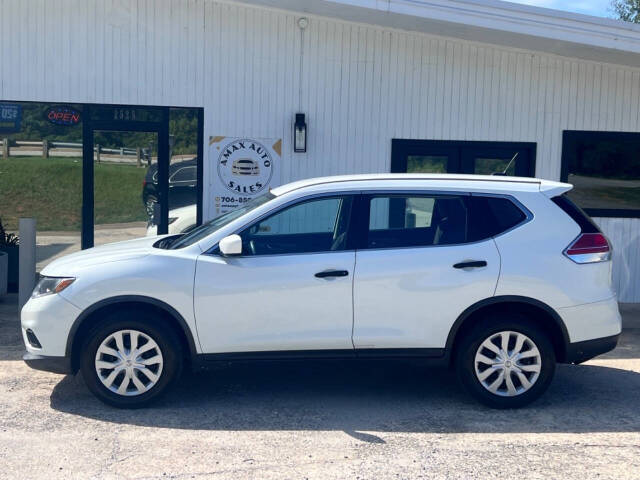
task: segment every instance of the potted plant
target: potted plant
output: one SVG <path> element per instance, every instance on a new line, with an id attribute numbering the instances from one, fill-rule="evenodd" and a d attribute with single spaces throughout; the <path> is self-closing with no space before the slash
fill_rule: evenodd
<path id="1" fill-rule="evenodd" d="M 0 252 L 4 252 L 6 255 L 0 255 L 0 278 L 7 278 L 8 292 L 17 292 L 18 287 L 19 243 L 19 238 L 16 234 L 6 232 L 0 218 Z M 2 285 L 4 281 L 0 280 L 0 285 Z"/>

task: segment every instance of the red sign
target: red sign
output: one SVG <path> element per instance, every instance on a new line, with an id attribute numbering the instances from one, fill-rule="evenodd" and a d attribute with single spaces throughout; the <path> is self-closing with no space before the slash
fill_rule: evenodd
<path id="1" fill-rule="evenodd" d="M 50 108 L 47 112 L 47 117 L 50 122 L 58 125 L 69 126 L 77 125 L 81 120 L 81 116 L 80 112 L 70 107 L 62 106 L 55 106 Z"/>

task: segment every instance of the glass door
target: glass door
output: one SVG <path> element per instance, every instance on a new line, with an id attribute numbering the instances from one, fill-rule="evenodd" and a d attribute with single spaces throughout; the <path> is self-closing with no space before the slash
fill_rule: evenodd
<path id="1" fill-rule="evenodd" d="M 158 132 L 142 132 L 93 130 L 94 156 L 94 246 L 142 237 L 148 234 L 155 235 L 156 231 L 151 226 L 158 223 L 160 212 L 159 203 L 158 162 Z"/>
<path id="2" fill-rule="evenodd" d="M 169 108 L 163 107 L 113 106 L 109 105 L 87 105 L 83 125 L 83 182 L 82 249 L 97 245 L 168 232 Z"/>

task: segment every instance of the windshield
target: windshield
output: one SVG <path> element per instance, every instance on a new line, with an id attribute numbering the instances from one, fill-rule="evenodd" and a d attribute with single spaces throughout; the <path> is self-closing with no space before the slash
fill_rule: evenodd
<path id="1" fill-rule="evenodd" d="M 185 247 L 191 245 L 221 228 L 243 215 L 275 198 L 275 196 L 270 192 L 251 200 L 240 207 L 219 216 L 194 229 L 188 233 L 175 239 L 168 248 L 170 249 L 176 249 Z"/>

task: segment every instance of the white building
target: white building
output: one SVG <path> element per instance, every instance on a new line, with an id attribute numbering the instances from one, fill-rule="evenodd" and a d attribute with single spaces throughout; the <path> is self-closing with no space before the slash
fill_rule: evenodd
<path id="1" fill-rule="evenodd" d="M 203 219 L 211 218 L 220 208 L 217 138 L 274 139 L 273 151 L 279 156 L 272 183 L 283 183 L 306 177 L 347 173 L 444 170 L 474 173 L 498 171 L 573 181 L 577 186 L 573 199 L 591 213 L 612 241 L 615 251 L 615 280 L 622 302 L 640 302 L 640 70 L 640 27 L 616 21 L 489 0 L 256 0 L 242 2 L 215 0 L 0 0 L 0 99 L 3 103 L 36 102 L 79 105 L 117 105 L 127 127 L 138 106 L 201 107 L 201 187 Z M 292 139 L 295 113 L 304 113 L 307 130 L 307 152 L 295 154 Z M 160 158 L 166 137 L 159 132 Z"/>

